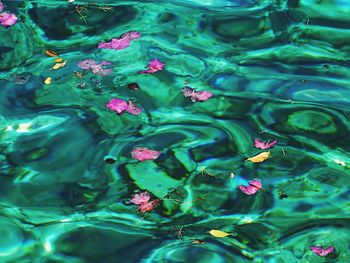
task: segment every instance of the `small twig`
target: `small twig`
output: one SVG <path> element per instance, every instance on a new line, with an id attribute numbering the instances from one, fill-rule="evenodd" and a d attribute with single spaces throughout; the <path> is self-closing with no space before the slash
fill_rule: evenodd
<path id="1" fill-rule="evenodd" d="M 135 225 L 133 226 L 137 226 L 141 221 L 144 221 L 142 220 L 146 217 L 147 213 L 145 213 L 145 215 L 137 221 Z"/>
<path id="2" fill-rule="evenodd" d="M 181 227 L 177 232 L 177 238 L 182 241 L 183 241 L 182 236 L 183 238 L 183 231 L 184 233 L 183 228 L 185 226 L 181 226 Z"/>
<path id="3" fill-rule="evenodd" d="M 99 9 L 105 11 L 103 12 L 107 12 L 111 10 L 112 8 L 113 10 L 113 7 L 107 6 L 101 6 L 103 7 L 99 7 Z"/>
<path id="4" fill-rule="evenodd" d="M 283 155 L 286 156 L 284 149 L 283 147 L 282 149 Z"/>
<path id="5" fill-rule="evenodd" d="M 206 175 L 211 176 L 217 178 L 217 176 L 209 171 L 205 169 L 207 168 L 204 167 L 202 168 L 200 169 L 202 170 L 200 170 L 202 174 L 202 176 Z"/>
<path id="6" fill-rule="evenodd" d="M 261 133 L 268 133 L 266 130 L 262 129 L 258 132 Z"/>
<path id="7" fill-rule="evenodd" d="M 77 11 L 78 13 L 82 19 L 83 19 L 86 24 L 87 22 L 87 21 L 85 17 L 81 12 L 81 10 L 85 9 L 84 8 L 83 6 L 80 11 L 80 6 L 81 5 L 77 5 L 75 9 L 76 9 L 76 13 Z"/>

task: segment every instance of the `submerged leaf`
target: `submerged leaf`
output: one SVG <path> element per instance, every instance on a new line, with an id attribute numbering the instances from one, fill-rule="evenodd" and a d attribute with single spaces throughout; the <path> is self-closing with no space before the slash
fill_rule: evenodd
<path id="1" fill-rule="evenodd" d="M 257 163 L 262 162 L 269 158 L 270 154 L 270 151 L 266 151 L 268 152 L 263 152 L 255 156 L 251 157 L 246 160 L 248 160 L 252 162 Z"/>
<path id="2" fill-rule="evenodd" d="M 217 230 L 210 230 L 209 232 L 212 236 L 220 238 L 222 238 L 230 235 L 232 235 L 223 231 Z"/>

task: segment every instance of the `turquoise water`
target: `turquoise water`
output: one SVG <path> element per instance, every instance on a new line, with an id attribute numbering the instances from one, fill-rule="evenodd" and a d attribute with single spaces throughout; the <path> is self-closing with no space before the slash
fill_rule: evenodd
<path id="1" fill-rule="evenodd" d="M 118 262 L 190 262 L 209 263 L 244 262 L 265 263 L 350 262 L 349 244 L 350 238 L 349 216 L 350 208 L 349 106 L 350 2 L 343 0 L 240 0 L 88 1 L 43 1 L 3 1 L 7 11 L 18 16 L 18 23 L 8 28 L 0 27 L 0 236 L 0 262 L 96 262 L 101 263 Z M 119 115 L 105 107 L 111 98 L 132 99 L 144 110 L 138 115 L 124 113 Z M 98 49 L 98 44 L 116 38 L 129 31 L 137 31 L 142 35 L 123 50 Z M 147 191 L 153 199 L 159 199 L 159 205 L 147 213 L 140 212 L 130 200 L 138 191 Z M 104 76 L 79 68 L 76 63 L 87 59 L 111 62 L 112 72 Z M 277 140 L 268 159 L 259 164 L 245 160 L 263 151 L 254 147 L 253 141 L 256 137 L 263 141 Z M 154 161 L 136 162 L 129 153 L 137 146 L 160 151 L 161 155 Z M 205 102 L 193 102 L 181 93 L 184 86 L 211 92 L 213 96 Z M 258 178 L 265 188 L 252 195 L 245 195 L 237 186 Z M 164 69 L 153 74 L 139 74 L 153 58 L 165 63 Z M 316 256 L 309 248 L 313 245 L 325 247 L 333 245 L 336 251 L 325 257 Z M 52 69 L 57 58 L 45 55 L 47 48 L 55 52 L 67 63 L 61 69 Z M 219 230 L 231 234 L 223 238 L 212 236 L 209 230 Z M 129 83 L 138 83 L 139 90 L 128 89 Z M 51 84 L 43 83 L 50 76 Z"/>

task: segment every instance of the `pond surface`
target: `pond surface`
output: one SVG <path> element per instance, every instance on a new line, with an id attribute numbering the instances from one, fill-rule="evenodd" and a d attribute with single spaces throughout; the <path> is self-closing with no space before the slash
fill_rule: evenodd
<path id="1" fill-rule="evenodd" d="M 0 262 L 141 263 L 163 262 L 210 263 L 244 262 L 269 263 L 350 262 L 349 242 L 350 238 L 350 155 L 350 85 L 350 2 L 345 0 L 217 0 L 51 1 L 9 1 L 3 1 L 4 11 L 13 14 L 18 18 L 15 24 L 0 29 Z M 151 149 L 160 155 L 140 162 L 131 152 L 137 148 Z M 309 246 L 335 247 L 328 255 L 316 255 Z M 255 138 L 267 143 L 277 141 L 274 146 L 263 144 L 262 150 L 254 146 Z M 105 106 L 114 98 L 119 105 Z M 254 179 L 263 186 L 249 184 Z M 255 156 L 262 153 L 265 157 L 258 160 Z"/>

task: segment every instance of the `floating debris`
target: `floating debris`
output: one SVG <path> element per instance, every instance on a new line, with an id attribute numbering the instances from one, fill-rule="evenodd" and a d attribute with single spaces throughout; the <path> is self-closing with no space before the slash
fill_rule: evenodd
<path id="1" fill-rule="evenodd" d="M 138 148 L 134 148 L 131 153 L 132 158 L 142 162 L 143 161 L 150 160 L 154 160 L 158 158 L 161 153 L 159 151 L 147 149 L 148 148 L 144 148 L 136 147 Z"/>
<path id="2" fill-rule="evenodd" d="M 0 23 L 4 28 L 6 28 L 13 25 L 17 22 L 18 19 L 14 14 L 6 12 L 2 12 L 4 13 L 0 13 Z M 4 6 L 2 2 L 0 2 L 0 12 L 4 9 Z"/>
<path id="3" fill-rule="evenodd" d="M 66 65 L 67 61 L 67 60 L 61 63 L 57 63 L 49 70 L 56 70 L 62 68 Z"/>
<path id="4" fill-rule="evenodd" d="M 45 52 L 46 55 L 50 57 L 55 57 L 59 55 L 56 53 L 56 52 L 49 49 L 46 49 Z"/>
<path id="5" fill-rule="evenodd" d="M 116 161 L 116 159 L 112 157 L 108 157 L 104 159 L 105 163 L 110 164 L 114 164 Z"/>
<path id="6" fill-rule="evenodd" d="M 132 203 L 139 205 L 138 208 L 139 211 L 143 213 L 153 210 L 158 204 L 159 206 L 159 200 L 157 199 L 151 200 L 151 197 L 149 193 L 145 191 L 146 192 L 141 192 L 137 194 L 134 195 L 130 201 Z"/>
<path id="7" fill-rule="evenodd" d="M 109 42 L 103 42 L 99 43 L 98 48 L 105 49 L 109 49 L 120 50 L 129 47 L 132 40 L 137 39 L 141 37 L 140 33 L 135 31 L 131 31 L 124 34 L 119 38 L 111 38 L 113 39 Z"/>
<path id="8" fill-rule="evenodd" d="M 277 140 L 271 141 L 263 142 L 258 139 L 255 139 L 254 142 L 254 147 L 260 149 L 268 149 L 273 147 L 277 142 Z"/>
<path id="9" fill-rule="evenodd" d="M 322 257 L 326 256 L 331 253 L 335 250 L 335 247 L 334 246 L 330 246 L 326 249 L 324 249 L 320 246 L 310 246 L 310 250 L 317 255 Z"/>
<path id="10" fill-rule="evenodd" d="M 52 83 L 52 78 L 50 77 L 48 77 L 44 80 L 44 84 L 49 85 Z"/>
<path id="11" fill-rule="evenodd" d="M 140 74 L 152 74 L 156 72 L 160 71 L 164 69 L 165 64 L 160 61 L 157 59 L 152 59 L 148 65 L 148 69 L 147 70 L 143 70 L 138 72 Z"/>
<path id="12" fill-rule="evenodd" d="M 107 108 L 118 113 L 119 114 L 123 113 L 125 111 L 135 115 L 139 115 L 142 111 L 142 109 L 137 106 L 132 100 L 126 101 L 122 99 L 114 98 L 112 98 L 106 105 Z"/>
<path id="13" fill-rule="evenodd" d="M 196 91 L 196 90 L 191 88 L 187 86 L 186 86 L 182 88 L 183 95 L 186 97 L 191 99 L 193 103 L 194 102 L 202 102 L 206 101 L 212 97 L 213 95 L 211 92 L 203 90 L 204 91 Z"/>
<path id="14" fill-rule="evenodd" d="M 257 163 L 262 162 L 269 158 L 270 154 L 270 151 L 266 151 L 268 152 L 263 152 L 253 157 L 248 158 L 247 160 L 251 161 L 252 162 Z"/>
<path id="15" fill-rule="evenodd" d="M 262 189 L 262 183 L 258 180 L 257 179 L 250 181 L 248 184 L 248 186 L 240 185 L 238 187 L 241 191 L 247 195 L 253 195 L 257 192 Z"/>
<path id="16" fill-rule="evenodd" d="M 130 83 L 129 85 L 128 83 L 128 88 L 131 90 L 135 91 L 140 89 L 139 85 L 136 83 Z"/>
<path id="17" fill-rule="evenodd" d="M 228 233 L 223 231 L 217 230 L 210 230 L 209 232 L 212 236 L 220 238 L 227 237 L 227 236 L 232 235 Z"/>

